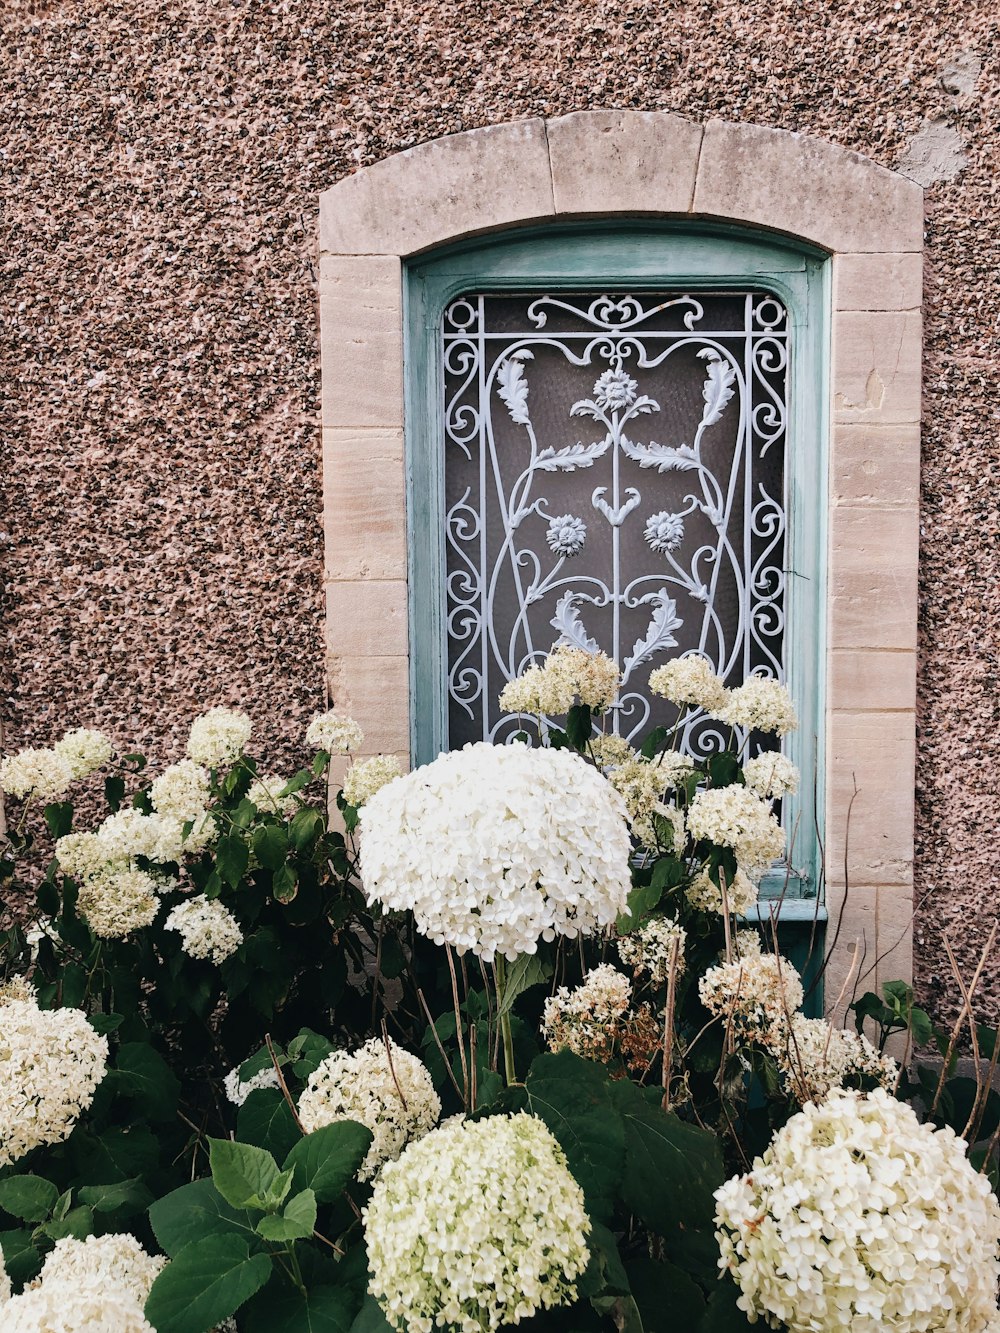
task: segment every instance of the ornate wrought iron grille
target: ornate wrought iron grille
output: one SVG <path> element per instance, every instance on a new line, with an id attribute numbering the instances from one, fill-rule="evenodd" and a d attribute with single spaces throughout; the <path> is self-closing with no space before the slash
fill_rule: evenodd
<path id="1" fill-rule="evenodd" d="M 783 676 L 785 553 L 784 453 L 787 413 L 788 319 L 781 301 L 760 291 L 680 293 L 469 294 L 451 302 L 443 317 L 449 745 L 506 737 L 520 728 L 517 719 L 500 715 L 496 699 L 503 685 L 561 641 L 604 651 L 616 660 L 626 677 L 611 726 L 630 740 L 661 720 L 666 706 L 646 690 L 649 672 L 669 657 L 700 650 L 731 685 L 753 672 Z M 705 753 L 714 724 L 692 715 L 682 742 L 691 754 Z"/>

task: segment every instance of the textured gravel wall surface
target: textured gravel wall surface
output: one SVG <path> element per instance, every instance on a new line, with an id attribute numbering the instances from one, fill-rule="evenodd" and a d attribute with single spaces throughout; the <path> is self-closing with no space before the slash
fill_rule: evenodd
<path id="1" fill-rule="evenodd" d="M 433 136 L 509 119 L 595 107 L 633 107 L 746 120 L 819 134 L 929 181 L 920 696 L 918 938 L 922 982 L 938 1002 L 950 983 L 938 933 L 947 925 L 967 967 L 996 915 L 1000 723 L 997 652 L 1000 609 L 998 393 L 998 26 L 993 2 L 677 0 L 539 0 L 529 5 L 308 0 L 0 0 L 0 166 L 3 296 L 0 381 L 3 415 L 4 718 L 8 746 L 44 741 L 67 723 L 92 722 L 168 758 L 178 755 L 189 718 L 210 702 L 243 702 L 259 720 L 260 745 L 273 762 L 290 761 L 307 715 L 324 703 L 315 230 L 318 192 L 356 167 Z M 994 965 L 983 992 L 1000 1012 L 1000 975 Z"/>

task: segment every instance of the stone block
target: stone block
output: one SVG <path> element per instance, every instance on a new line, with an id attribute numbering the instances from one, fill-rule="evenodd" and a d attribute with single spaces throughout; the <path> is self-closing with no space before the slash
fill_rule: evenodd
<path id="1" fill-rule="evenodd" d="M 364 731 L 363 754 L 399 752 L 409 751 L 409 663 L 407 657 L 355 657 L 339 655 L 331 657 L 329 665 L 330 692 L 337 708 L 353 717 Z"/>
<path id="2" fill-rule="evenodd" d="M 834 713 L 829 715 L 827 743 L 826 874 L 829 885 L 844 885 L 846 857 L 847 884 L 911 885 L 913 872 L 915 716 L 910 712 L 890 713 Z"/>
<path id="3" fill-rule="evenodd" d="M 695 214 L 738 219 L 809 240 L 831 252 L 882 253 L 920 250 L 922 242 L 923 192 L 918 185 L 863 156 L 818 138 L 754 125 L 713 120 L 706 124 L 694 200 Z"/>
<path id="4" fill-rule="evenodd" d="M 917 507 L 919 501 L 920 467 L 920 427 L 916 422 L 891 425 L 845 424 L 836 424 L 832 431 L 831 499 L 832 504 Z"/>
<path id="5" fill-rule="evenodd" d="M 919 422 L 921 405 L 921 348 L 922 324 L 920 312 L 847 312 L 837 314 L 834 325 L 832 383 L 834 421 L 838 423 L 859 423 L 890 424 Z"/>
<path id="6" fill-rule="evenodd" d="M 323 423 L 325 427 L 386 427 L 400 429 L 403 423 L 402 296 L 401 264 L 398 258 L 379 256 L 324 257 L 321 265 L 320 300 Z"/>
<path id="7" fill-rule="evenodd" d="M 665 113 L 622 110 L 577 112 L 546 122 L 556 214 L 597 217 L 618 214 L 688 213 L 691 209 L 703 126 L 679 116 Z"/>
<path id="8" fill-rule="evenodd" d="M 914 906 L 912 889 L 907 886 L 890 886 L 880 886 L 878 893 L 878 955 L 877 980 L 879 989 L 885 981 L 899 980 L 913 982 L 913 940 Z"/>
<path id="9" fill-rule="evenodd" d="M 919 251 L 880 253 L 848 253 L 835 255 L 833 263 L 833 306 L 837 311 L 906 311 L 919 309 L 922 303 L 923 257 Z"/>
<path id="10" fill-rule="evenodd" d="M 829 642 L 831 648 L 916 649 L 918 521 L 917 511 L 911 508 L 885 509 L 872 506 L 836 506 L 831 513 L 829 565 Z"/>
<path id="11" fill-rule="evenodd" d="M 543 220 L 554 213 L 544 121 L 531 119 L 446 136 L 398 153 L 338 182 L 320 196 L 320 250 L 336 254 L 412 255 L 442 243 L 515 224 Z"/>
<path id="12" fill-rule="evenodd" d="M 907 650 L 887 651 L 846 648 L 832 650 L 828 659 L 828 708 L 832 710 L 856 712 L 914 711 L 915 707 L 916 679 L 916 653 Z"/>
<path id="13" fill-rule="evenodd" d="M 407 586 L 404 580 L 356 580 L 352 581 L 331 581 L 326 584 L 328 649 L 331 657 L 404 657 L 408 654 Z"/>
<path id="14" fill-rule="evenodd" d="M 401 431 L 329 429 L 323 433 L 323 480 L 327 578 L 338 580 L 371 579 L 406 579 L 407 569 L 405 485 Z"/>

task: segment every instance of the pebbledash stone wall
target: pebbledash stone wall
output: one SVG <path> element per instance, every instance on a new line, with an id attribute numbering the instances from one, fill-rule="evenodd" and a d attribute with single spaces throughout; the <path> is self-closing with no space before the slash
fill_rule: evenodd
<path id="1" fill-rule="evenodd" d="M 653 7 L 643 3 L 402 3 L 58 1 L 6 2 L 0 9 L 0 78 L 7 115 L 0 131 L 3 301 L 0 370 L 3 428 L 3 722 L 7 747 L 45 741 L 67 724 L 92 723 L 168 759 L 179 754 L 190 717 L 211 702 L 241 703 L 258 718 L 259 744 L 271 763 L 292 763 L 306 719 L 325 702 L 317 219 L 320 193 L 359 167 L 439 135 L 514 120 L 605 107 L 676 111 L 699 123 L 715 118 L 807 132 L 859 152 L 926 185 L 916 855 L 918 984 L 943 1012 L 955 998 L 940 934 L 946 928 L 968 973 L 996 914 L 1000 724 L 1000 453 L 997 399 L 1000 229 L 995 226 L 1000 38 L 993 4 L 827 3 L 709 0 Z M 1000 974 L 994 962 L 979 994 L 1000 1015 Z"/>

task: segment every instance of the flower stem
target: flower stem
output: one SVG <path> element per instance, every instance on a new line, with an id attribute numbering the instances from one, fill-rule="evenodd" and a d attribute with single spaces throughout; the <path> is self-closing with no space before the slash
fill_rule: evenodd
<path id="1" fill-rule="evenodd" d="M 503 1046 L 505 1074 L 507 1086 L 513 1086 L 516 1082 L 513 1042 L 511 1029 L 509 1008 L 505 1007 L 506 977 L 506 962 L 502 955 L 498 954 L 495 961 L 498 1013 Z"/>

